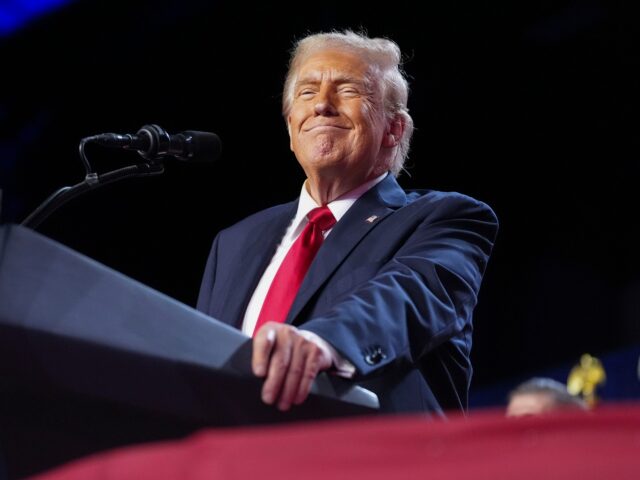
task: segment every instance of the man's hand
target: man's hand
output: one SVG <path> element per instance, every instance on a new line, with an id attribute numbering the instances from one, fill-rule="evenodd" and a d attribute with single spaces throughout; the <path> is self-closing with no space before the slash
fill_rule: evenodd
<path id="1" fill-rule="evenodd" d="M 255 375 L 259 377 L 266 377 L 262 390 L 262 400 L 268 404 L 276 404 L 278 409 L 282 411 L 288 410 L 292 404 L 301 404 L 308 396 L 314 379 L 320 371 L 330 368 L 332 364 L 331 352 L 320 345 L 308 339 L 297 329 L 291 325 L 274 322 L 267 322 L 258 330 L 253 340 L 252 368 Z"/>

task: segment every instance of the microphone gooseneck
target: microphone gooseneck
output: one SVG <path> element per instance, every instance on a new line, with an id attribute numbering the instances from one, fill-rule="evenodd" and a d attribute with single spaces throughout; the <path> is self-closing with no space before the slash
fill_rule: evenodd
<path id="1" fill-rule="evenodd" d="M 125 178 L 161 175 L 164 171 L 163 159 L 171 157 L 190 162 L 213 162 L 221 155 L 221 140 L 215 133 L 196 131 L 185 131 L 172 136 L 156 124 L 144 125 L 136 134 L 127 134 L 105 133 L 83 138 L 79 145 L 79 153 L 86 170 L 85 180 L 75 185 L 63 187 L 52 194 L 23 221 L 22 225 L 35 229 L 52 213 L 68 201 L 88 191 L 93 190 L 103 185 L 121 180 Z M 90 143 L 113 148 L 137 151 L 146 161 L 102 174 L 95 173 L 92 169 L 85 152 L 85 146 Z"/>

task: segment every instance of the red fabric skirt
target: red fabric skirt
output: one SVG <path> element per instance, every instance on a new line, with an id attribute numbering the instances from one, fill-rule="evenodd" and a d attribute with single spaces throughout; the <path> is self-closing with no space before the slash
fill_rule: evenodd
<path id="1" fill-rule="evenodd" d="M 593 412 L 562 412 L 536 417 L 505 419 L 501 410 L 475 411 L 465 418 L 457 416 L 445 421 L 428 420 L 419 415 L 370 417 L 288 424 L 276 426 L 224 429 L 207 429 L 181 440 L 132 446 L 84 458 L 34 477 L 40 480 L 148 480 L 181 479 L 203 480 L 220 479 L 291 480 L 362 479 L 370 480 L 409 479 L 568 479 L 597 479 L 640 480 L 640 403 L 601 407 Z"/>

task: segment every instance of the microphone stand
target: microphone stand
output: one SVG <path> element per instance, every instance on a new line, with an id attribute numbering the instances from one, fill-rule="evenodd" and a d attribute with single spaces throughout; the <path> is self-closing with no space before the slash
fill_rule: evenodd
<path id="1" fill-rule="evenodd" d="M 63 187 L 52 194 L 29 215 L 21 224 L 35 230 L 47 217 L 61 206 L 70 200 L 88 191 L 97 189 L 101 186 L 127 178 L 140 177 L 159 175 L 164 172 L 164 167 L 162 163 L 150 162 L 127 166 L 122 168 L 99 175 L 93 172 L 84 152 L 84 146 L 88 141 L 92 141 L 91 136 L 81 140 L 79 147 L 80 155 L 87 172 L 85 179 L 76 185 Z"/>

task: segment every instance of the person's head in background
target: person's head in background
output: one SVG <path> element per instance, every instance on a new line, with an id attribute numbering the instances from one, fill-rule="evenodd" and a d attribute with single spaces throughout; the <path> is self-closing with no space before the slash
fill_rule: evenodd
<path id="1" fill-rule="evenodd" d="M 571 409 L 578 410 L 587 410 L 587 406 L 583 399 L 570 394 L 567 390 L 565 385 L 555 380 L 548 378 L 533 378 L 519 385 L 509 393 L 508 402 L 506 413 L 506 417 L 516 417 L 530 415 L 539 415 L 554 411 Z"/>

